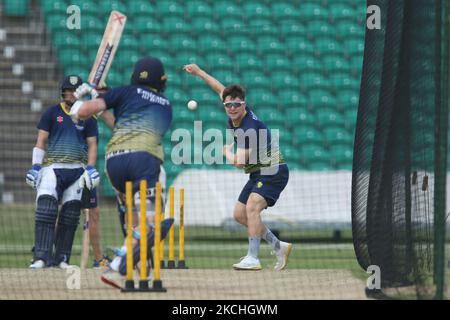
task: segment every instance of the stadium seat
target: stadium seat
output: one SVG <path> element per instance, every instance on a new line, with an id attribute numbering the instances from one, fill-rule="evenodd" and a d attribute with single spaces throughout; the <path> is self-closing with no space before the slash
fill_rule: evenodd
<path id="1" fill-rule="evenodd" d="M 358 79 L 353 78 L 349 73 L 340 72 L 336 72 L 329 75 L 328 79 L 329 83 L 330 86 L 335 87 L 337 91 L 345 89 L 350 89 L 359 90 L 360 84 L 360 80 Z"/>
<path id="2" fill-rule="evenodd" d="M 346 130 L 340 127 L 329 127 L 323 129 L 323 134 L 326 142 L 328 146 L 341 144 L 344 145 L 351 145 L 353 142 L 353 136 Z"/>
<path id="3" fill-rule="evenodd" d="M 96 2 L 97 8 L 97 12 L 101 12 L 108 13 L 114 10 L 116 10 L 122 12 L 127 12 L 127 8 L 125 4 L 118 0 L 98 0 L 100 1 Z M 109 15 L 110 14 L 106 15 L 109 16 Z"/>
<path id="4" fill-rule="evenodd" d="M 240 74 L 244 86 L 251 89 L 256 87 L 261 88 L 270 88 L 270 82 L 262 71 L 254 70 L 245 70 Z"/>
<path id="5" fill-rule="evenodd" d="M 265 69 L 269 72 L 271 72 L 275 70 L 290 70 L 295 66 L 292 62 L 289 57 L 288 58 L 285 54 L 277 53 L 271 53 L 264 55 L 264 61 Z"/>
<path id="6" fill-rule="evenodd" d="M 351 146 L 352 145 L 339 145 L 335 146 L 330 146 L 329 150 L 330 154 L 331 160 L 336 167 L 340 164 L 345 164 L 345 165 L 352 162 L 353 158 L 353 150 Z"/>
<path id="7" fill-rule="evenodd" d="M 44 13 L 46 15 L 60 14 L 61 15 L 66 14 L 66 12 L 68 5 L 64 2 L 66 1 L 58 0 L 43 0 L 45 1 L 41 1 L 41 6 Z"/>
<path id="8" fill-rule="evenodd" d="M 167 50 L 169 47 L 169 45 L 166 38 L 160 35 L 156 34 L 148 33 L 147 32 L 142 34 L 139 38 L 139 42 L 142 48 L 144 48 L 146 52 L 152 53 L 150 52 L 153 50 Z"/>
<path id="9" fill-rule="evenodd" d="M 137 33 L 142 35 L 143 36 L 147 34 L 155 35 L 159 33 L 158 32 L 162 31 L 162 24 L 156 18 L 143 16 L 139 16 L 134 18 L 134 23 L 133 23 L 135 30 Z"/>
<path id="10" fill-rule="evenodd" d="M 306 24 L 306 33 L 309 39 L 314 40 L 312 39 L 317 39 L 321 37 L 326 37 L 330 38 L 335 37 L 335 28 L 327 23 L 326 21 L 320 20 L 314 20 L 316 21 L 311 21 Z"/>
<path id="11" fill-rule="evenodd" d="M 294 57 L 298 54 L 303 53 L 301 54 L 314 53 L 315 49 L 313 43 L 305 38 L 304 36 L 290 36 L 292 37 L 286 38 L 284 46 L 285 50 Z"/>
<path id="12" fill-rule="evenodd" d="M 243 72 L 253 70 L 261 71 L 264 70 L 264 62 L 256 55 L 252 53 L 243 53 L 235 56 L 235 64 L 237 72 Z"/>
<path id="13" fill-rule="evenodd" d="M 309 164 L 316 162 L 328 162 L 330 158 L 330 153 L 321 146 L 316 144 L 307 144 L 300 147 L 301 160 Z"/>
<path id="14" fill-rule="evenodd" d="M 279 26 L 273 23 L 271 18 L 265 17 L 257 17 L 259 18 L 255 18 L 248 21 L 248 27 L 251 33 L 261 35 L 275 36 L 279 36 L 280 34 Z"/>
<path id="15" fill-rule="evenodd" d="M 99 11 L 98 5 L 95 1 L 89 0 L 78 0 L 76 1 L 69 1 L 70 6 L 71 5 L 75 5 L 79 6 L 81 14 L 97 15 Z M 64 12 L 66 15 L 66 10 L 68 5 L 67 4 L 65 10 L 64 8 Z"/>
<path id="16" fill-rule="evenodd" d="M 339 127 L 339 126 L 343 127 L 345 123 L 345 117 L 333 108 L 329 107 L 330 108 L 318 108 L 316 112 L 317 118 L 317 124 L 322 128 L 327 128 L 331 126 Z"/>
<path id="17" fill-rule="evenodd" d="M 282 89 L 278 91 L 278 101 L 280 106 L 282 106 L 282 109 L 286 109 L 292 107 L 306 107 L 307 105 L 307 100 L 306 96 L 299 92 L 299 90 L 291 89 Z"/>
<path id="18" fill-rule="evenodd" d="M 213 10 L 219 19 L 221 17 L 225 19 L 227 18 L 234 17 L 238 17 L 242 16 L 242 12 L 241 8 L 230 1 L 226 0 L 215 0 L 213 6 Z"/>
<path id="19" fill-rule="evenodd" d="M 218 34 L 221 30 L 220 27 L 215 20 L 210 17 L 206 16 L 197 16 L 193 19 L 192 19 L 190 24 L 193 31 L 194 31 L 199 34 L 206 36 L 209 34 L 214 33 Z M 199 37 L 198 41 L 202 40 L 203 36 Z"/>
<path id="20" fill-rule="evenodd" d="M 326 77 L 323 76 L 322 73 L 315 71 L 317 72 L 311 72 L 307 71 L 309 72 L 301 72 L 298 78 L 299 82 L 299 84 L 303 90 L 308 91 L 311 89 L 316 88 L 326 88 L 329 86 L 329 82 Z"/>
<path id="21" fill-rule="evenodd" d="M 122 66 L 133 65 L 141 58 L 141 56 L 138 51 L 134 50 L 119 48 L 121 49 L 117 50 L 116 55 L 114 61 L 114 65 L 118 66 Z"/>
<path id="22" fill-rule="evenodd" d="M 205 64 L 205 56 L 200 54 L 197 54 L 197 52 L 191 51 L 185 50 L 187 51 L 182 51 L 175 54 L 174 57 L 174 61 L 175 60 L 179 63 L 178 68 L 177 68 L 180 72 L 183 65 L 188 64 L 194 63 L 200 66 L 206 65 Z M 178 74 L 176 78 L 180 78 L 180 80 L 182 80 L 180 76 Z M 184 73 L 183 76 L 185 75 Z"/>
<path id="23" fill-rule="evenodd" d="M 362 56 L 364 51 L 364 41 L 362 41 L 358 39 L 347 39 L 343 41 L 343 51 L 348 57 L 357 56 Z"/>
<path id="24" fill-rule="evenodd" d="M 265 88 L 257 88 L 256 89 L 254 85 L 246 86 L 250 88 L 247 93 L 246 100 L 251 107 L 255 107 L 257 111 L 261 107 L 270 107 L 274 109 L 278 108 L 278 101 L 277 96 L 270 91 Z"/>
<path id="25" fill-rule="evenodd" d="M 231 35 L 227 37 L 226 38 L 226 46 L 228 51 L 233 54 L 249 53 L 254 52 L 256 44 L 255 43 L 250 37 L 242 35 Z"/>
<path id="26" fill-rule="evenodd" d="M 285 119 L 284 114 L 280 112 L 277 108 L 273 107 L 265 107 L 259 106 L 254 110 L 256 115 L 259 119 L 265 123 L 270 127 L 272 127 L 272 125 L 282 125 L 285 123 Z"/>
<path id="27" fill-rule="evenodd" d="M 169 16 L 163 20 L 162 21 L 162 30 L 163 30 L 169 35 L 176 33 L 188 33 L 190 29 L 186 23 L 186 22 L 183 17 L 175 16 Z M 166 1 L 161 1 L 157 3 L 162 3 Z"/>
<path id="28" fill-rule="evenodd" d="M 287 19 L 288 20 L 283 20 L 278 22 L 279 26 L 279 33 L 285 40 L 291 37 L 306 37 L 306 27 L 301 22 L 297 20 Z"/>
<path id="29" fill-rule="evenodd" d="M 146 17 L 150 16 L 156 12 L 155 8 L 152 4 L 147 1 L 143 0 L 135 0 L 131 1 L 127 1 L 127 11 L 131 17 L 147 16 Z"/>
<path id="30" fill-rule="evenodd" d="M 317 3 L 313 3 L 305 2 L 300 4 L 299 13 L 299 19 L 303 21 L 321 20 L 325 22 L 328 17 L 328 10 L 324 7 Z"/>
<path id="31" fill-rule="evenodd" d="M 342 21 L 336 25 L 336 31 L 338 36 L 342 39 L 347 39 L 351 37 L 358 39 L 364 40 L 365 30 L 365 24 L 359 24 L 355 22 L 349 21 Z"/>
<path id="32" fill-rule="evenodd" d="M 81 20 L 81 28 L 87 30 L 92 30 L 90 31 L 96 30 L 100 31 L 101 30 L 103 37 L 104 26 L 106 25 L 106 21 L 104 24 L 97 16 L 93 15 L 84 15 L 82 19 Z"/>
<path id="33" fill-rule="evenodd" d="M 186 11 L 191 17 L 193 22 L 198 19 L 204 17 L 211 17 L 213 14 L 213 9 L 208 3 L 208 2 L 200 0 L 186 1 Z"/>
<path id="34" fill-rule="evenodd" d="M 300 107 L 290 107 L 286 109 L 284 113 L 285 115 L 285 120 L 289 128 L 293 129 L 305 126 L 310 128 L 314 127 L 317 122 L 317 118 L 315 113 L 310 111 L 305 107 L 298 106 Z"/>
<path id="35" fill-rule="evenodd" d="M 354 20 L 357 14 L 357 12 L 353 9 L 351 5 L 348 5 L 344 3 L 335 3 L 329 7 L 329 17 L 331 21 L 339 22 L 342 21 L 350 21 Z"/>
<path id="36" fill-rule="evenodd" d="M 52 39 L 53 38 L 52 44 L 58 48 L 74 48 L 79 49 L 81 42 L 80 38 L 75 32 L 71 32 L 63 31 L 61 32 L 55 32 L 54 31 Z"/>
<path id="37" fill-rule="evenodd" d="M 298 145 L 311 144 L 323 144 L 324 140 L 324 137 L 321 132 L 316 129 L 312 127 L 302 126 L 297 127 L 293 128 L 293 136 L 294 134 L 293 140 L 294 144 Z"/>
<path id="38" fill-rule="evenodd" d="M 336 99 L 328 90 L 320 89 L 311 89 L 310 91 L 309 89 L 308 100 L 309 106 L 315 110 L 318 108 L 321 108 L 326 107 L 336 109 Z"/>
<path id="39" fill-rule="evenodd" d="M 298 77 L 293 74 L 292 72 L 280 70 L 276 70 L 271 73 L 269 79 L 268 77 L 267 81 L 276 84 L 277 87 L 291 88 L 296 89 L 300 86 L 300 82 Z"/>
<path id="40" fill-rule="evenodd" d="M 337 92 L 336 97 L 336 103 L 337 109 L 346 111 L 348 110 L 352 111 L 356 111 L 358 106 L 359 99 L 359 95 L 358 91 L 352 90 L 345 90 Z"/>
<path id="41" fill-rule="evenodd" d="M 328 55 L 324 57 L 322 57 L 322 65 L 323 69 L 326 73 L 330 74 L 334 72 L 338 72 L 342 71 L 344 72 L 348 72 L 351 70 L 351 66 L 349 62 L 340 54 L 338 55 Z"/>
<path id="42" fill-rule="evenodd" d="M 280 147 L 281 152 L 285 159 L 288 163 L 293 162 L 295 163 L 300 161 L 301 159 L 301 154 L 297 147 L 295 147 L 291 145 L 285 145 Z"/>
<path id="43" fill-rule="evenodd" d="M 67 26 L 66 27 L 67 19 L 66 15 L 61 14 L 52 14 L 54 15 L 50 15 L 46 16 L 46 25 L 48 29 L 53 30 L 66 30 Z"/>
<path id="44" fill-rule="evenodd" d="M 342 44 L 333 38 L 319 38 L 314 42 L 314 46 L 315 54 L 318 56 L 336 55 L 343 52 Z"/>
<path id="45" fill-rule="evenodd" d="M 218 53 L 222 53 L 227 49 L 226 42 L 219 36 L 215 34 L 210 34 L 208 33 L 198 38 L 197 43 L 198 47 L 198 51 L 204 53 L 210 53 L 214 52 Z"/>
<path id="46" fill-rule="evenodd" d="M 281 20 L 292 18 L 296 18 L 300 17 L 300 11 L 298 7 L 293 5 L 291 2 L 277 1 L 275 2 L 271 2 L 271 9 L 275 17 L 279 18 Z"/>
<path id="47" fill-rule="evenodd" d="M 242 7 L 243 15 L 249 19 L 250 20 L 263 17 L 263 18 L 270 17 L 272 16 L 271 12 L 270 7 L 260 3 L 251 1 L 248 1 L 244 3 Z"/>
<path id="48" fill-rule="evenodd" d="M 262 35 L 257 38 L 256 43 L 257 49 L 261 54 L 274 53 L 284 53 L 285 49 L 279 38 L 279 37 L 272 36 L 268 35 Z"/>
<path id="49" fill-rule="evenodd" d="M 182 104 L 184 107 L 186 104 L 191 98 L 186 90 L 183 90 L 171 87 L 170 88 L 170 84 L 165 92 L 165 96 L 171 101 L 172 105 L 178 104 Z"/>
<path id="50" fill-rule="evenodd" d="M 222 31 L 225 34 L 229 33 L 238 32 L 244 29 L 245 25 L 244 21 L 242 19 L 237 16 L 233 15 L 225 15 L 227 16 L 222 16 L 222 17 L 219 23 Z"/>
<path id="51" fill-rule="evenodd" d="M 234 66 L 232 60 L 229 55 L 222 53 L 212 53 L 207 56 L 207 65 L 208 65 L 210 69 L 215 70 L 224 69 L 231 70 Z"/>
<path id="52" fill-rule="evenodd" d="M 299 55 L 294 55 L 292 58 L 292 69 L 298 71 L 296 72 L 313 71 L 319 71 L 323 70 L 322 61 L 318 58 L 315 57 L 311 54 L 297 54 Z"/>
<path id="53" fill-rule="evenodd" d="M 194 51 L 197 48 L 195 39 L 189 36 L 190 35 L 178 34 L 174 34 L 169 36 L 166 40 L 173 53 L 188 50 Z"/>
<path id="54" fill-rule="evenodd" d="M 285 124 L 278 123 L 274 123 L 267 127 L 270 129 L 273 136 L 275 139 L 275 131 L 273 130 L 278 130 L 278 135 L 280 148 L 283 149 L 284 146 L 288 146 L 292 145 L 292 141 L 293 137 L 292 131 L 287 129 L 285 125 Z"/>
<path id="55" fill-rule="evenodd" d="M 155 9 L 159 16 L 167 18 L 172 17 L 183 17 L 185 13 L 185 9 L 182 3 L 184 3 L 182 1 L 170 0 L 166 0 L 164 1 L 156 1 L 156 7 Z"/>
<path id="56" fill-rule="evenodd" d="M 120 46 L 121 49 L 129 49 L 138 50 L 138 49 L 141 45 L 141 44 L 136 37 L 130 34 L 132 32 L 124 32 L 121 39 Z"/>
<path id="57" fill-rule="evenodd" d="M 228 85 L 234 83 L 241 83 L 241 80 L 238 74 L 234 72 L 232 72 L 225 70 L 220 70 L 216 72 L 214 72 L 214 74 L 215 78 L 225 85 Z M 201 85 L 203 86 L 204 84 L 202 83 Z"/>
<path id="58" fill-rule="evenodd" d="M 224 124 L 226 123 L 227 119 L 225 112 L 222 106 L 218 100 L 216 106 L 211 106 L 207 108 L 199 108 L 198 115 L 199 120 L 205 121 L 217 122 L 221 122 Z"/>
<path id="59" fill-rule="evenodd" d="M 58 59 L 61 64 L 67 66 L 75 66 L 84 67 L 88 66 L 89 63 L 83 53 L 79 51 L 76 51 L 70 48 L 65 48 L 67 49 L 60 49 L 58 52 Z"/>
<path id="60" fill-rule="evenodd" d="M 206 104 L 217 103 L 217 94 L 213 92 L 210 88 L 205 86 L 204 88 L 200 88 L 195 90 L 192 90 L 190 94 L 190 98 L 195 100 L 199 103 L 202 104 Z"/>

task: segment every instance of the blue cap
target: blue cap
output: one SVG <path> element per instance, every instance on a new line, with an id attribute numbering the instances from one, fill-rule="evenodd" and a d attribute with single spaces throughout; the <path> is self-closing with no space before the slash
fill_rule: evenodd
<path id="1" fill-rule="evenodd" d="M 160 92 L 164 91 L 167 78 L 165 73 L 163 63 L 157 58 L 149 56 L 142 58 L 136 62 L 133 73 L 131 77 L 131 84 L 138 85 L 136 84 L 146 85 Z"/>

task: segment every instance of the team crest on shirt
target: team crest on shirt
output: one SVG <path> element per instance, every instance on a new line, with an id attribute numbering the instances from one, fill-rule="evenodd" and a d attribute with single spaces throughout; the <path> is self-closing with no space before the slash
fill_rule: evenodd
<path id="1" fill-rule="evenodd" d="M 63 121 L 63 117 L 62 116 L 58 116 L 57 118 L 57 122 L 61 124 Z"/>
<path id="2" fill-rule="evenodd" d="M 263 185 L 263 184 L 260 180 L 257 184 L 257 188 L 261 188 Z"/>

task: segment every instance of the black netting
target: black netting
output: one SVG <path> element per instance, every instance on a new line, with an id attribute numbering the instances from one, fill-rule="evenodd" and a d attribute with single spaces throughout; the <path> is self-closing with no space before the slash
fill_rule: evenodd
<path id="1" fill-rule="evenodd" d="M 381 283 L 383 288 L 415 285 L 417 289 L 426 288 L 433 273 L 433 258 L 435 190 L 435 177 L 443 172 L 437 172 L 437 139 L 441 133 L 436 124 L 442 102 L 441 97 L 442 78 L 441 59 L 445 59 L 440 47 L 444 36 L 441 1 L 406 0 L 402 1 L 368 1 L 368 6 L 376 5 L 381 9 L 382 29 L 366 30 L 364 61 L 354 151 L 352 195 L 352 217 L 354 245 L 359 265 L 366 270 L 370 265 L 379 265 L 381 272 Z M 421 297 L 423 290 L 417 290 Z"/>

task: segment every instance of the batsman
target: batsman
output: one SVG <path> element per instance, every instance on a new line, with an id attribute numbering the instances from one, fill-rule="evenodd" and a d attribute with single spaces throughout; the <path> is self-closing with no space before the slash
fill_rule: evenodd
<path id="1" fill-rule="evenodd" d="M 75 122 L 103 112 L 107 109 L 112 109 L 115 121 L 112 137 L 107 146 L 106 155 L 106 172 L 114 189 L 124 198 L 126 181 L 132 181 L 134 199 L 135 213 L 139 212 L 140 203 L 139 186 L 141 180 L 147 180 L 147 220 L 151 226 L 155 212 L 155 186 L 160 174 L 160 168 L 164 158 L 163 150 L 161 142 L 172 121 L 172 108 L 170 102 L 163 94 L 166 84 L 167 77 L 163 65 L 159 59 L 152 57 L 143 57 L 135 65 L 130 84 L 111 89 L 107 93 L 100 95 L 88 84 L 84 84 L 78 88 L 75 94 L 79 99 L 89 95 L 94 99 L 87 101 L 76 101 L 70 113 Z M 126 274 L 126 247 L 123 246 L 120 254 L 111 262 L 110 267 L 112 271 L 120 271 L 121 276 Z M 125 223 L 133 223 L 135 252 L 138 245 L 139 233 L 139 220 L 136 213 L 134 219 Z M 161 222 L 161 237 L 165 237 L 174 219 L 167 219 Z M 148 238 L 150 252 L 153 236 L 153 228 L 149 228 Z M 138 253 L 134 258 L 134 266 L 139 260 Z"/>
<path id="2" fill-rule="evenodd" d="M 77 87 L 82 84 L 82 79 L 75 75 L 64 77 L 61 87 L 62 102 L 47 109 L 42 116 L 37 126 L 39 131 L 36 145 L 33 149 L 32 162 L 32 167 L 27 173 L 26 182 L 37 191 L 35 222 L 35 240 L 33 261 L 29 268 L 38 269 L 54 265 L 64 268 L 68 267 L 75 233 L 79 223 L 82 204 L 82 192 L 85 187 L 91 190 L 99 183 L 99 175 L 95 167 L 97 152 L 97 140 L 98 132 L 97 121 L 93 118 L 73 124 L 69 112 L 75 101 L 74 93 Z M 58 208 L 60 203 L 62 205 L 58 215 Z"/>

